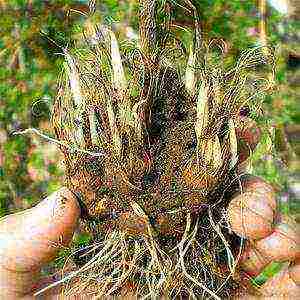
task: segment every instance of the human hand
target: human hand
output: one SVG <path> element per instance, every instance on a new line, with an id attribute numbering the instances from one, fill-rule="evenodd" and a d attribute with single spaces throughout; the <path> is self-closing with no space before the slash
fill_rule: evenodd
<path id="1" fill-rule="evenodd" d="M 4 217 L 0 221 L 0 253 L 1 257 L 0 266 L 0 299 L 33 299 L 32 293 L 41 287 L 42 281 L 40 274 L 41 267 L 46 264 L 54 258 L 61 247 L 65 246 L 70 242 L 80 214 L 80 210 L 76 200 L 72 193 L 65 188 L 63 188 L 48 197 L 34 208 L 15 214 Z M 290 265 L 286 264 L 282 271 L 269 280 L 260 290 L 260 297 L 284 296 L 286 297 L 299 295 L 300 291 L 299 280 L 299 257 L 296 261 Z M 288 254 L 285 245 L 281 245 L 280 249 L 276 248 L 276 230 L 274 230 L 269 235 L 257 241 L 252 241 L 246 249 L 241 262 L 241 268 L 245 271 L 252 275 L 257 275 L 270 261 L 262 256 L 256 249 L 266 245 L 267 249 L 275 249 L 279 257 L 283 253 L 290 257 L 290 260 L 296 259 L 293 254 Z M 238 296 L 243 299 L 256 299 L 258 295 L 247 294 L 245 290 Z M 246 219 L 245 227 L 250 226 L 251 219 Z M 50 290 L 50 294 L 54 295 L 58 291 Z M 273 260 L 279 260 L 274 256 Z M 47 295 L 43 294 L 44 300 Z M 300 245 L 296 243 L 296 248 Z M 283 257 L 287 260 L 289 257 Z"/>
<path id="2" fill-rule="evenodd" d="M 242 282 L 241 287 L 237 293 L 237 298 L 241 300 L 254 299 L 297 299 L 300 295 L 300 258 L 299 254 L 300 244 L 300 240 L 299 229 L 294 228 L 294 235 L 291 231 L 291 227 L 287 230 L 290 232 L 283 232 L 281 227 L 288 227 L 292 224 L 287 220 L 281 220 L 275 227 L 273 233 L 264 238 L 257 241 L 253 241 L 249 242 L 242 257 L 240 267 Z M 260 274 L 266 266 L 273 262 L 282 262 L 283 264 L 282 269 L 272 277 L 267 280 L 263 285 L 258 288 L 253 286 L 250 281 L 251 277 L 253 278 Z"/>
<path id="3" fill-rule="evenodd" d="M 300 224 L 296 222 L 293 217 L 280 214 L 277 210 L 274 191 L 271 186 L 260 178 L 255 176 L 242 176 L 240 182 L 243 193 L 235 194 L 228 207 L 228 217 L 232 230 L 238 235 L 247 239 L 245 248 L 240 258 L 239 270 L 241 278 L 241 287 L 238 292 L 238 299 L 295 299 L 300 296 Z M 254 278 L 262 272 L 271 262 L 278 262 L 283 263 L 282 269 L 259 288 L 255 288 L 250 282 L 251 277 Z"/>
<path id="4" fill-rule="evenodd" d="M 62 188 L 58 191 L 53 193 L 36 206 L 28 210 L 3 217 L 0 222 L 0 299 L 33 299 L 33 292 L 41 287 L 42 281 L 40 274 L 41 267 L 51 261 L 62 247 L 67 246 L 72 238 L 80 213 L 80 208 L 73 194 L 66 188 Z"/>

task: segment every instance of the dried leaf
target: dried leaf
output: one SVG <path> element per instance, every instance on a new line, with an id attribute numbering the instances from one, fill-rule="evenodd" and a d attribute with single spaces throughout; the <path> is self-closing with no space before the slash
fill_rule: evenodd
<path id="1" fill-rule="evenodd" d="M 238 160 L 237 144 L 237 140 L 234 123 L 232 119 L 229 119 L 228 123 L 229 129 L 229 141 L 230 145 L 231 155 L 230 169 L 232 169 L 236 164 Z"/>
<path id="2" fill-rule="evenodd" d="M 193 48 L 194 47 L 190 46 L 190 51 L 187 65 L 186 69 L 185 78 L 185 86 L 187 91 L 192 95 L 196 94 L 195 93 L 195 55 L 193 52 Z"/>
<path id="3" fill-rule="evenodd" d="M 111 60 L 113 71 L 113 83 L 115 87 L 118 91 L 122 92 L 126 90 L 127 84 L 124 71 L 122 64 L 122 61 L 119 49 L 117 40 L 114 33 L 111 31 L 109 31 L 111 42 Z"/>

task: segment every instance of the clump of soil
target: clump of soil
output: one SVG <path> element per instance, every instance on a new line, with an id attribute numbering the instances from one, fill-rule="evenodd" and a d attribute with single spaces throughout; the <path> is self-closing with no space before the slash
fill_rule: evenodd
<path id="1" fill-rule="evenodd" d="M 80 269 L 67 278 L 78 281 L 68 293 L 80 292 L 90 288 L 96 296 L 120 294 L 129 283 L 134 295 L 147 297 L 176 296 L 211 296 L 216 299 L 228 296 L 236 284 L 235 267 L 243 242 L 228 229 L 226 210 L 229 199 L 226 192 L 237 178 L 236 172 L 239 159 L 245 160 L 253 148 L 251 142 L 244 137 L 247 146 L 240 148 L 241 122 L 240 110 L 268 87 L 257 84 L 252 69 L 272 64 L 272 58 L 258 47 L 242 53 L 235 66 L 229 70 L 220 63 L 214 63 L 212 53 L 213 47 L 223 47 L 217 42 L 210 43 L 202 39 L 195 9 L 191 6 L 195 20 L 194 41 L 189 52 L 174 46 L 176 38 L 170 30 L 171 19 L 166 17 L 164 8 L 158 10 L 154 1 L 141 1 L 140 24 L 140 40 L 136 47 L 120 51 L 115 34 L 105 26 L 89 26 L 85 31 L 86 48 L 76 52 L 64 50 L 66 72 L 60 82 L 52 116 L 52 124 L 64 155 L 66 168 L 66 184 L 81 200 L 84 223 L 93 236 L 93 243 L 87 247 L 81 256 Z M 244 129 L 247 117 L 242 122 Z"/>

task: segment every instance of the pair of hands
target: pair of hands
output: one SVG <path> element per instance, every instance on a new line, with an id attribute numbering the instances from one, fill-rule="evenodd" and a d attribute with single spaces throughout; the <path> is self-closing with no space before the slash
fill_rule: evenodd
<path id="1" fill-rule="evenodd" d="M 40 289 L 50 281 L 41 277 L 40 273 L 41 267 L 53 260 L 61 248 L 68 245 L 77 226 L 80 215 L 80 209 L 77 201 L 73 194 L 66 188 L 62 188 L 45 199 L 35 207 L 22 212 L 6 216 L 0 220 L 0 299 L 35 299 L 33 295 L 35 291 Z M 290 285 L 288 288 L 291 295 L 300 295 L 300 286 L 290 280 L 288 269 L 284 268 L 281 272 L 271 279 L 265 284 L 265 288 L 271 288 L 273 293 L 280 293 L 281 285 Z M 59 299 L 59 288 L 55 288 L 42 295 L 42 299 Z M 257 299 L 257 296 L 244 295 L 240 298 L 247 299 Z M 88 296 L 81 295 L 79 299 L 88 299 Z"/>

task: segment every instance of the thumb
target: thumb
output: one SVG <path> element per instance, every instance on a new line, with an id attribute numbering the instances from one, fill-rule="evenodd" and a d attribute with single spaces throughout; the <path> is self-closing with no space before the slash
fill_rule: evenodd
<path id="1" fill-rule="evenodd" d="M 36 206 L 32 208 L 19 213 L 13 214 L 0 219 L 0 289 L 12 290 L 24 294 L 32 289 L 38 273 L 39 273 L 41 266 L 47 263 L 53 259 L 61 248 L 69 243 L 72 237 L 78 221 L 80 213 L 80 209 L 75 197 L 67 188 L 63 188 L 52 194 Z"/>

